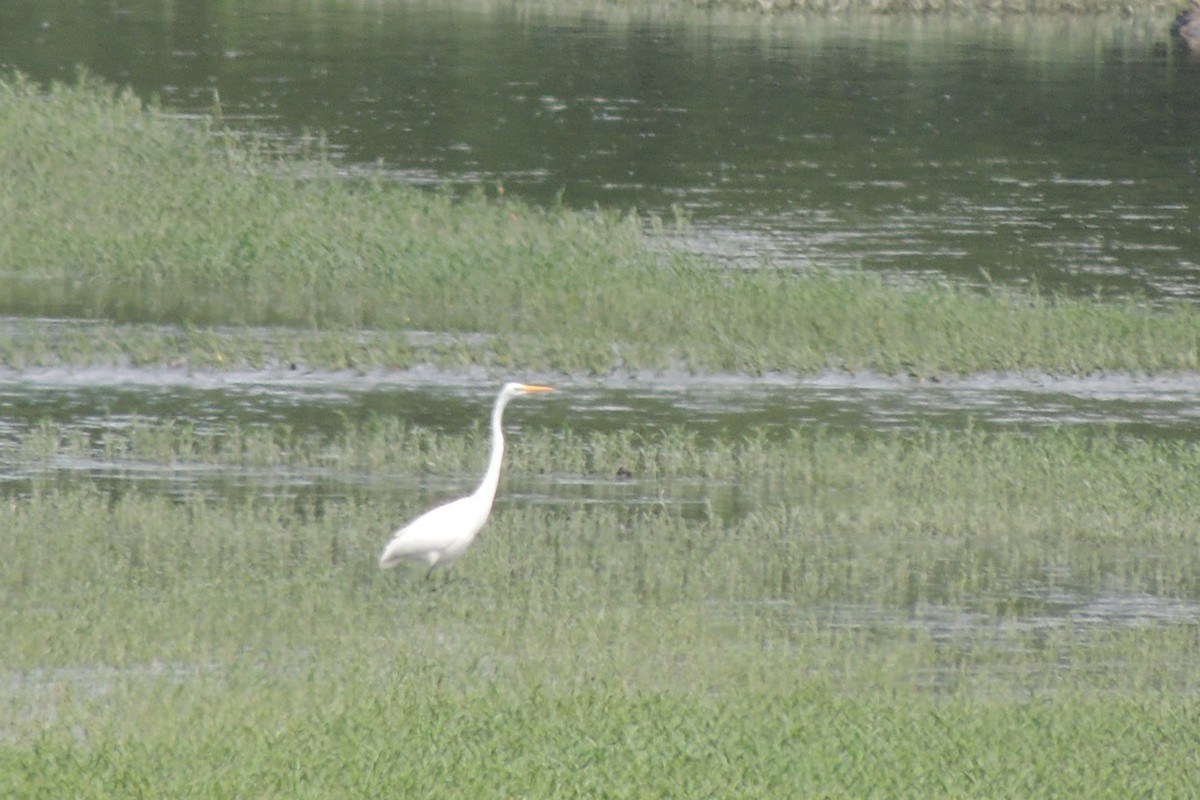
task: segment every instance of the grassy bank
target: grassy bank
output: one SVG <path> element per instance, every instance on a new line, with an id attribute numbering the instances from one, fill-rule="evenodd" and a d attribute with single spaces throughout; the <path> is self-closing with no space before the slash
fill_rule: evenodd
<path id="1" fill-rule="evenodd" d="M 812 433 L 785 441 L 700 445 L 681 431 L 640 437 L 530 433 L 514 440 L 508 482 L 546 473 L 573 483 L 627 464 L 655 504 L 571 502 L 525 506 L 503 498 L 490 526 L 443 586 L 425 584 L 418 571 L 379 572 L 373 562 L 390 529 L 427 500 L 369 493 L 312 503 L 281 488 L 241 499 L 101 492 L 77 478 L 39 477 L 30 492 L 2 500 L 7 546 L 0 568 L 5 645 L 0 661 L 0 794 L 24 797 L 363 796 L 706 796 L 737 786 L 742 796 L 1182 796 L 1196 790 L 1200 708 L 1194 665 L 1198 561 L 1193 515 L 1197 446 L 1051 432 L 1036 438 L 974 433 L 872 437 Z M 372 422 L 326 442 L 258 428 L 209 436 L 185 425 L 137 426 L 92 440 L 43 427 L 17 442 L 9 460 L 27 470 L 100 460 L 136 472 L 284 465 L 346 480 L 369 474 L 396 484 L 428 474 L 474 479 L 483 436 L 449 436 Z M 756 496 L 752 512 L 687 514 L 671 501 L 679 484 L 698 478 L 734 484 Z M 1102 611 L 1113 597 L 1131 599 L 1147 612 Z"/>
<path id="2" fill-rule="evenodd" d="M 930 285 L 902 290 L 870 275 L 793 274 L 768 270 L 731 273 L 682 254 L 657 254 L 647 245 L 644 220 L 610 213 L 533 208 L 511 200 L 423 191 L 373 180 L 344 181 L 315 148 L 309 161 L 274 155 L 266 145 L 182 123 L 93 81 L 43 91 L 13 76 L 0 86 L 0 313 L 23 316 L 72 316 L 107 321 L 106 335 L 42 343 L 0 353 L 5 365 L 187 359 L 218 366 L 301 359 L 314 366 L 431 362 L 604 372 L 616 368 L 655 369 L 671 365 L 736 372 L 809 371 L 832 367 L 927 373 L 1033 369 L 1081 373 L 1096 369 L 1191 370 L 1200 367 L 1200 311 L 1182 304 L 1152 310 L 1133 301 L 1111 303 Z M 220 326 L 271 326 L 284 346 L 269 348 L 260 332 L 213 332 Z M 413 344 L 413 330 L 445 333 L 436 346 Z M 146 323 L 182 326 L 167 331 Z"/>

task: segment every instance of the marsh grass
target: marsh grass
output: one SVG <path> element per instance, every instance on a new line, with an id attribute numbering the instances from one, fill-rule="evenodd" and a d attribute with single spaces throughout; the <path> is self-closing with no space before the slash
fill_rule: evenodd
<path id="1" fill-rule="evenodd" d="M 564 478 L 610 473 L 617 461 L 634 467 L 643 486 L 669 499 L 675 481 L 698 478 L 760 487 L 753 509 L 694 515 L 668 503 L 519 505 L 502 498 L 485 533 L 444 583 L 374 567 L 378 549 L 411 509 L 402 496 L 334 500 L 318 506 L 280 495 L 183 498 L 49 482 L 3 498 L 5 556 L 0 566 L 5 645 L 0 671 L 0 793 L 20 797 L 210 796 L 680 796 L 720 794 L 735 782 L 743 795 L 1062 796 L 1186 795 L 1196 788 L 1200 707 L 1194 668 L 1200 565 L 1192 514 L 1197 446 L 1051 431 L 1034 437 L 968 432 L 861 437 L 813 431 L 781 441 L 703 443 L 682 431 L 590 435 L 530 431 L 513 441 L 506 482 L 527 479 L 535 468 Z M 290 465 L 341 474 L 460 475 L 472 482 L 486 441 L 481 431 L 455 437 L 373 420 L 322 441 L 279 429 L 231 429 L 218 437 L 186 424 L 136 425 L 92 439 L 45 424 L 11 446 L 8 458 L 19 465 L 101 458 L 120 464 Z M 1134 618 L 1081 619 L 1060 606 L 1114 594 L 1135 597 L 1171 613 Z"/>
<path id="2" fill-rule="evenodd" d="M 416 189 L 375 180 L 346 180 L 318 152 L 304 162 L 277 153 L 259 140 L 223 134 L 208 120 L 191 126 L 142 104 L 137 98 L 87 78 L 45 90 L 16 75 L 0 82 L 0 313 L 104 320 L 91 334 L 67 331 L 50 342 L 18 334 L 0 350 L 0 364 L 17 367 L 51 363 L 182 363 L 203 367 L 303 364 L 337 368 L 401 366 L 415 362 L 591 372 L 670 367 L 739 372 L 810 371 L 833 367 L 924 373 L 1033 369 L 1079 373 L 1097 369 L 1186 370 L 1200 368 L 1200 311 L 1181 303 L 1154 309 L 1133 300 L 1109 303 L 992 289 L 984 292 L 932 284 L 905 290 L 868 274 L 799 274 L 771 269 L 731 271 L 678 252 L 658 253 L 646 242 L 645 221 L 631 214 L 534 208 L 511 199 Z M 434 331 L 442 337 L 418 349 L 411 344 L 410 331 Z"/>
<path id="3" fill-rule="evenodd" d="M 613 462 L 634 466 L 643 491 L 663 498 L 658 504 L 500 504 L 486 534 L 439 596 L 418 580 L 376 575 L 373 556 L 389 531 L 417 508 L 384 494 L 315 505 L 277 494 L 223 501 L 198 495 L 182 501 L 135 491 L 113 493 L 35 483 L 31 495 L 10 497 L 9 611 L 73 607 L 99 616 L 64 636 L 36 624 L 34 642 L 10 649 L 16 664 L 205 662 L 226 643 L 242 648 L 261 635 L 266 650 L 308 650 L 312 618 L 327 618 L 335 638 L 359 626 L 337 616 L 368 616 L 367 627 L 389 628 L 370 608 L 387 607 L 396 590 L 426 605 L 469 598 L 484 610 L 481 630 L 463 607 L 441 619 L 497 646 L 547 628 L 590 645 L 608 635 L 622 641 L 652 615 L 670 608 L 674 626 L 638 645 L 651 648 L 685 630 L 735 652 L 749 640 L 774 639 L 790 654 L 787 637 L 818 629 L 847 609 L 888 609 L 899 618 L 932 609 L 960 612 L 1019 641 L 1025 633 L 1019 624 L 1006 634 L 1003 624 L 1028 618 L 1049 621 L 1065 594 L 1085 598 L 1111 591 L 1181 603 L 1184 624 L 1200 592 L 1191 499 L 1199 454 L 1194 446 L 1056 433 L 1030 438 L 983 433 L 900 435 L 869 440 L 819 432 L 782 441 L 705 445 L 678 431 L 643 437 L 596 434 L 586 439 L 532 430 L 512 444 L 508 481 L 530 478 L 522 464 L 561 478 L 610 474 Z M 483 435 L 457 437 L 372 422 L 326 442 L 258 428 L 212 436 L 185 425 L 137 426 L 93 440 L 45 426 L 16 445 L 17 460 L 62 463 L 94 457 L 127 464 L 290 465 L 343 474 L 382 473 L 397 481 L 437 473 L 473 483 Z M 669 502 L 676 480 L 696 478 L 742 485 L 757 498 L 752 507 L 687 513 Z M 578 624 L 580 614 L 607 614 L 618 632 Z M 202 623 L 221 608 L 224 634 Z M 48 640 L 83 649 L 53 656 Z M 119 614 L 96 597 L 133 604 Z M 605 648 L 579 647 L 586 660 Z M 862 629 L 847 634 L 857 647 Z"/>
<path id="4" fill-rule="evenodd" d="M 997 704 L 966 699 L 843 697 L 815 687 L 785 698 L 755 692 L 717 698 L 668 692 L 631 692 L 603 683 L 552 692 L 440 684 L 430 670 L 399 659 L 392 668 L 371 674 L 356 666 L 331 674 L 249 680 L 239 676 L 201 681 L 191 691 L 116 691 L 129 702 L 130 719 L 149 721 L 149 729 L 130 739 L 102 724 L 92 730 L 119 746 L 96 750 L 68 739 L 47 738 L 36 743 L 37 762 L 0 755 L 8 786 L 40 796 L 107 797 L 114 791 L 125 796 L 213 797 L 249 793 L 295 797 L 386 795 L 434 797 L 680 797 L 723 795 L 735 783 L 740 797 L 812 796 L 971 797 L 1055 796 L 1126 797 L 1131 789 L 1151 795 L 1186 793 L 1195 788 L 1196 706 L 1157 699 L 1041 701 Z M 230 714 L 229 696 L 254 712 Z M 301 685 L 308 697 L 298 708 L 290 702 Z"/>

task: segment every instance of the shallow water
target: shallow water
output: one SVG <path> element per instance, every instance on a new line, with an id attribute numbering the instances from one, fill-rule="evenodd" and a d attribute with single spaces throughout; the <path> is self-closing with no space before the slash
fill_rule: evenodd
<path id="1" fill-rule="evenodd" d="M 322 130 L 347 176 L 368 172 L 411 183 L 497 182 L 534 202 L 686 212 L 694 225 L 668 237 L 737 265 L 874 269 L 903 281 L 916 274 L 963 281 L 1032 284 L 1082 293 L 1200 298 L 1200 229 L 1194 211 L 1200 186 L 1200 64 L 1170 45 L 1164 18 L 1016 20 L 708 18 L 702 15 L 650 18 L 580 9 L 545 12 L 507 4 L 372 3 L 165 3 L 137 0 L 114 5 L 24 1 L 0 4 L 0 63 L 44 79 L 70 79 L 81 65 L 187 116 L 219 109 L 227 123 L 297 146 Z M 680 426 L 711 437 L 774 436 L 806 424 L 865 431 L 974 425 L 1032 430 L 1046 426 L 1108 427 L 1149 437 L 1195 438 L 1198 385 L 1194 376 L 1150 379 L 1121 375 L 1065 380 L 1050 376 L 979 376 L 933 382 L 831 373 L 812 377 L 639 376 L 564 381 L 564 394 L 528 415 L 514 408 L 510 424 L 614 430 Z M 489 375 L 401 374 L 192 373 L 170 370 L 44 370 L 0 374 L 0 438 L 43 419 L 90 432 L 140 419 L 185 418 L 202 428 L 273 423 L 327 435 L 368 414 L 398 415 L 414 424 L 457 431 L 482 419 L 497 380 Z M 58 322 L 47 321 L 37 330 L 51 337 Z"/>
<path id="2" fill-rule="evenodd" d="M 810 376 L 788 375 L 751 376 L 670 374 L 610 376 L 602 379 L 533 375 L 524 379 L 553 383 L 560 393 L 540 400 L 535 411 L 514 406 L 506 417 L 510 427 L 570 428 L 577 432 L 686 428 L 702 437 L 725 438 L 784 434 L 803 425 L 863 432 L 966 427 L 1030 431 L 1049 426 L 1123 431 L 1153 438 L 1193 438 L 1200 435 L 1200 374 L 1145 376 L 1106 373 L 1087 377 L 987 374 L 932 380 L 830 371 Z M 334 435 L 351 422 L 375 415 L 399 417 L 413 425 L 449 432 L 465 431 L 484 422 L 500 381 L 480 374 L 448 373 L 430 369 L 370 373 L 279 370 L 199 372 L 183 368 L 124 368 L 0 370 L 0 435 L 11 434 L 45 419 L 90 433 L 136 420 L 186 419 L 201 430 L 220 430 L 223 426 L 284 425 L 301 434 Z"/>
<path id="3" fill-rule="evenodd" d="M 467 486 L 476 476 L 465 476 L 443 485 L 399 486 L 391 476 L 331 474 L 316 468 L 224 468 L 107 463 L 100 457 L 32 465 L 16 462 L 13 444 L 29 430 L 46 421 L 91 438 L 138 423 L 183 419 L 205 434 L 258 426 L 285 426 L 299 436 L 334 437 L 368 417 L 400 418 L 410 425 L 450 433 L 468 432 L 485 422 L 499 382 L 482 375 L 452 374 L 426 369 L 402 372 L 340 373 L 287 370 L 197 372 L 181 368 L 54 369 L 0 370 L 0 485 L 16 492 L 51 474 L 57 482 L 87 478 L 113 488 L 133 487 L 175 495 L 259 493 L 325 497 L 409 491 L 454 492 Z M 1101 375 L 1076 379 L 1052 376 L 980 375 L 929 382 L 914 379 L 829 372 L 812 376 L 628 375 L 597 380 L 559 376 L 526 376 L 555 385 L 560 391 L 533 404 L 513 404 L 505 418 L 512 436 L 524 429 L 570 430 L 585 437 L 590 432 L 686 430 L 703 439 L 776 438 L 806 426 L 861 433 L 964 428 L 1035 431 L 1046 427 L 1125 432 L 1143 437 L 1190 440 L 1200 437 L 1200 375 L 1157 376 Z M 755 500 L 734 486 L 677 483 L 670 489 L 606 475 L 552 476 L 510 487 L 513 502 L 669 502 L 699 509 L 710 504 L 726 514 Z"/>

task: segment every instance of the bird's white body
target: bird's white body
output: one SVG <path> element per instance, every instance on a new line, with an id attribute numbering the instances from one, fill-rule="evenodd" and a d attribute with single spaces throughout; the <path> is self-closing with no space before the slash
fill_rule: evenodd
<path id="1" fill-rule="evenodd" d="M 486 506 L 473 494 L 432 509 L 398 530 L 380 558 L 380 568 L 390 568 L 404 561 L 423 562 L 431 568 L 440 565 L 448 567 L 463 554 L 486 522 L 489 515 L 492 498 L 486 498 Z"/>
<path id="2" fill-rule="evenodd" d="M 406 561 L 428 564 L 431 573 L 436 566 L 449 567 L 465 552 L 488 519 L 498 486 L 504 450 L 504 440 L 501 421 L 504 409 L 510 399 L 519 395 L 553 391 L 550 387 L 509 383 L 502 388 L 497 398 L 492 416 L 492 449 L 487 469 L 479 486 L 473 493 L 430 510 L 397 531 L 379 559 L 380 568 L 389 568 Z"/>

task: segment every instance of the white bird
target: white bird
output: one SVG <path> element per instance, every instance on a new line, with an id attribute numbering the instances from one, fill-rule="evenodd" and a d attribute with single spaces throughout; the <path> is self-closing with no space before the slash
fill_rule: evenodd
<path id="1" fill-rule="evenodd" d="M 510 382 L 504 385 L 496 400 L 491 420 L 492 434 L 492 449 L 487 469 L 478 487 L 472 494 L 431 509 L 397 531 L 379 558 L 379 568 L 390 568 L 404 561 L 423 562 L 429 565 L 428 577 L 438 565 L 449 567 L 464 553 L 488 519 L 498 486 L 504 450 L 504 439 L 501 420 L 505 407 L 511 399 L 521 395 L 555 391 L 551 387 Z"/>

